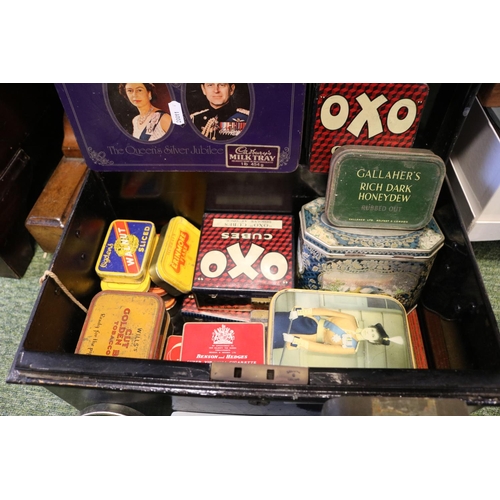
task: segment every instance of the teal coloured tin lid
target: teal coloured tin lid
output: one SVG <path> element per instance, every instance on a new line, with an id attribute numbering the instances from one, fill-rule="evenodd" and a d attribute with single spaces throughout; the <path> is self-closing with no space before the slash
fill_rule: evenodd
<path id="1" fill-rule="evenodd" d="M 427 149 L 357 146 L 342 146 L 335 151 L 331 160 L 326 197 L 325 213 L 328 220 L 333 226 L 346 227 L 415 230 L 425 227 L 431 220 L 445 174 L 445 165 L 441 158 Z"/>

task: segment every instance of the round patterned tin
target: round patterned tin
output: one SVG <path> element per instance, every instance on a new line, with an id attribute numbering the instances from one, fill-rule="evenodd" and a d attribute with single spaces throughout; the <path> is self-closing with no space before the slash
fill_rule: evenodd
<path id="1" fill-rule="evenodd" d="M 433 218 L 424 228 L 415 231 L 377 230 L 354 228 L 340 228 L 330 225 L 325 215 L 325 198 L 319 198 L 303 206 L 300 215 L 301 231 L 298 248 L 298 283 L 300 288 L 348 292 L 374 293 L 388 295 L 400 301 L 408 311 L 415 305 L 427 278 L 438 251 L 444 243 L 444 235 Z"/>

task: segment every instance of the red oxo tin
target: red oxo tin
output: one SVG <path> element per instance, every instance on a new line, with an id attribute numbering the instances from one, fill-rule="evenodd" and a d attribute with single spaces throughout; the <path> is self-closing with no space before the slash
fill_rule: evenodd
<path id="1" fill-rule="evenodd" d="M 316 88 L 315 102 L 316 110 L 313 118 L 309 163 L 310 171 L 328 173 L 332 154 L 339 146 L 350 145 L 358 145 L 412 148 L 429 89 L 426 84 L 366 83 L 341 84 L 337 83 L 320 83 Z"/>
<path id="2" fill-rule="evenodd" d="M 292 287 L 294 278 L 293 263 L 293 216 L 287 215 L 207 213 L 204 217 L 193 286 L 193 292 L 199 307 L 220 304 L 247 305 L 260 298 L 269 298 L 279 290 Z"/>

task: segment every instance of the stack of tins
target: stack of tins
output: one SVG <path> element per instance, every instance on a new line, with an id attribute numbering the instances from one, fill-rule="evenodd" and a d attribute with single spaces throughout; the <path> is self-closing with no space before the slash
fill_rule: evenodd
<path id="1" fill-rule="evenodd" d="M 384 294 L 398 299 L 408 311 L 415 306 L 438 251 L 444 245 L 444 236 L 433 217 L 433 212 L 444 177 L 445 167 L 441 159 L 428 150 L 358 146 L 344 146 L 337 149 L 332 157 L 326 198 L 319 198 L 303 206 L 300 215 L 301 230 L 298 254 L 298 285 L 302 288 L 334 291 Z"/>
<path id="2" fill-rule="evenodd" d="M 95 268 L 96 272 L 101 279 L 101 289 L 106 290 L 121 290 L 137 292 L 145 292 L 149 290 L 151 282 L 149 274 L 149 268 L 156 241 L 156 229 L 152 222 L 119 219 L 112 222 L 109 228 Z"/>
<path id="3" fill-rule="evenodd" d="M 81 354 L 158 359 L 162 358 L 167 335 L 173 333 L 176 322 L 173 316 L 178 309 L 176 298 L 191 291 L 201 231 L 182 217 L 175 217 L 157 234 L 153 223 L 148 221 L 116 220 L 111 223 L 102 247 L 95 269 L 100 278 L 103 291 L 95 296 L 88 313 L 76 352 Z"/>

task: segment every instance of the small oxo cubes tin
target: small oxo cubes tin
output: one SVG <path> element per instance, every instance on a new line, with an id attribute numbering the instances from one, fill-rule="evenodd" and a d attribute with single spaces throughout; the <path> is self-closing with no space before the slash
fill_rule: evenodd
<path id="1" fill-rule="evenodd" d="M 166 336 L 164 331 L 165 327 L 165 310 L 162 299 L 153 293 L 140 293 L 120 291 L 103 291 L 95 295 L 90 305 L 75 352 L 76 354 L 148 359 L 161 359 Z"/>
<path id="2" fill-rule="evenodd" d="M 102 280 L 117 283 L 133 283 L 138 284 L 147 280 L 150 262 L 156 241 L 156 229 L 152 222 L 119 219 L 111 222 L 95 267 L 96 272 Z"/>
<path id="3" fill-rule="evenodd" d="M 389 229 L 419 229 L 427 225 L 431 219 L 445 175 L 445 165 L 441 158 L 428 150 L 382 147 L 354 146 L 344 146 L 337 149 L 332 157 L 327 187 L 325 213 L 330 223 L 334 226 Z"/>
<path id="4" fill-rule="evenodd" d="M 200 243 L 193 285 L 193 292 L 199 307 L 221 304 L 247 305 L 261 298 L 270 298 L 276 291 L 293 286 L 294 277 L 293 252 L 293 217 L 289 215 L 206 213 L 203 220 Z"/>

